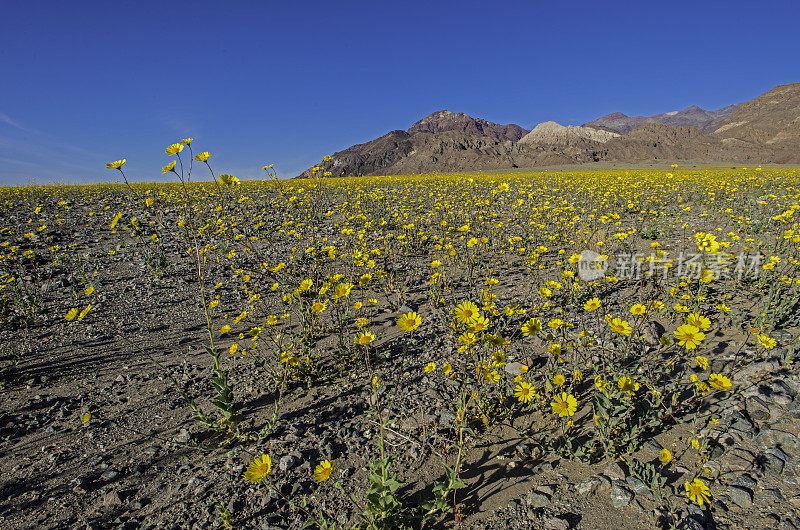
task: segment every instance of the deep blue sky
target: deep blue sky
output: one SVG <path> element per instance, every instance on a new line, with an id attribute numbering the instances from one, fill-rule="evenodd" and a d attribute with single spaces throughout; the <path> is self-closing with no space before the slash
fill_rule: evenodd
<path id="1" fill-rule="evenodd" d="M 800 80 L 800 3 L 796 1 L 542 2 L 459 1 L 455 2 L 231 2 L 90 2 L 3 0 L 0 24 L 0 184 L 59 180 L 83 182 L 117 178 L 104 163 L 125 157 L 129 176 L 145 180 L 160 179 L 166 145 L 191 135 L 199 149 L 211 151 L 214 169 L 244 178 L 258 177 L 262 166 L 274 162 L 283 176 L 293 176 L 332 152 L 408 126 L 431 112 L 444 108 L 501 123 L 515 122 L 529 129 L 546 119 L 576 125 L 614 111 L 644 115 L 681 109 L 693 104 L 712 109 L 753 98 L 777 85 Z"/>

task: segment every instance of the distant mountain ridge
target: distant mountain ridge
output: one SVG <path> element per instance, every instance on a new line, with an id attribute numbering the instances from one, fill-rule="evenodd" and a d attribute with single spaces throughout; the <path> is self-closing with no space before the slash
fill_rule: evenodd
<path id="1" fill-rule="evenodd" d="M 719 124 L 741 105 L 740 103 L 726 106 L 714 111 L 708 111 L 694 105 L 680 111 L 675 111 L 648 116 L 635 116 L 631 117 L 619 112 L 606 115 L 584 124 L 584 126 L 602 128 L 623 134 L 627 133 L 645 123 L 660 123 L 668 125 L 693 127 L 705 133 L 709 133 L 715 130 Z"/>
<path id="2" fill-rule="evenodd" d="M 416 122 L 407 130 L 395 130 L 375 139 L 337 152 L 318 166 L 318 172 L 309 167 L 299 178 L 318 175 L 347 176 L 497 170 L 600 161 L 687 160 L 728 163 L 800 163 L 800 82 L 779 86 L 746 103 L 730 105 L 711 112 L 694 106 L 682 110 L 645 117 L 629 117 L 621 113 L 609 114 L 580 126 L 564 126 L 554 122 L 544 122 L 530 131 L 516 124 L 500 124 L 445 110 L 435 112 Z"/>

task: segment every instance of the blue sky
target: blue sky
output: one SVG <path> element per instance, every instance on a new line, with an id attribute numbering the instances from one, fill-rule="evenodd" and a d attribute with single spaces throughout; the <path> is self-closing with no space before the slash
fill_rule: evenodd
<path id="1" fill-rule="evenodd" d="M 263 164 L 274 163 L 282 176 L 294 176 L 326 155 L 410 124 L 433 111 L 447 109 L 501 123 L 514 122 L 530 129 L 543 120 L 576 125 L 614 111 L 644 115 L 681 109 L 693 104 L 712 109 L 753 98 L 777 85 L 800 80 L 800 39 L 796 39 L 800 3 L 795 1 L 549 2 L 417 2 L 235 2 L 59 1 L 4 0 L 0 38 L 0 184 L 59 181 L 90 182 L 117 178 L 104 163 L 126 157 L 129 177 L 140 180 L 159 180 L 167 145 L 189 135 L 198 149 L 211 151 L 214 170 L 248 178 L 258 177 Z"/>

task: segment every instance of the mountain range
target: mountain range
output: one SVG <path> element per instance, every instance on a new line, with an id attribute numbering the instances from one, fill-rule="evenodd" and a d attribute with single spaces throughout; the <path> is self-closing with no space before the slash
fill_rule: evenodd
<path id="1" fill-rule="evenodd" d="M 580 126 L 564 126 L 552 121 L 539 124 L 531 131 L 515 124 L 499 124 L 446 110 L 437 111 L 416 122 L 408 130 L 395 130 L 366 143 L 354 145 L 336 153 L 318 166 L 323 174 L 329 171 L 332 176 L 354 176 L 514 169 L 602 161 L 687 160 L 712 163 L 800 163 L 800 83 L 790 83 L 776 87 L 752 100 L 711 111 L 692 106 L 682 110 L 647 116 L 627 116 L 619 112 L 603 116 Z M 316 174 L 310 167 L 299 177 L 309 177 Z"/>
<path id="2" fill-rule="evenodd" d="M 660 123 L 669 125 L 694 127 L 705 133 L 712 133 L 722 121 L 741 105 L 740 103 L 727 106 L 714 111 L 708 111 L 694 105 L 680 111 L 674 111 L 645 117 L 641 116 L 630 117 L 620 112 L 609 114 L 587 123 L 583 126 L 602 128 L 624 134 L 629 132 L 644 123 Z"/>

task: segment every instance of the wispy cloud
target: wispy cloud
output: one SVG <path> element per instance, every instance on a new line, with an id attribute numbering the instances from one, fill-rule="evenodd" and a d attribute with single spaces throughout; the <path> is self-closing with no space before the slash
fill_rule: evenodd
<path id="1" fill-rule="evenodd" d="M 40 164 L 16 159 L 12 159 L 3 157 L 0 157 L 0 162 L 10 164 L 20 165 L 23 166 L 42 167 Z"/>
<path id="2" fill-rule="evenodd" d="M 9 125 L 15 128 L 24 132 L 35 132 L 25 127 L 20 124 L 15 120 L 6 114 L 0 113 L 0 121 Z"/>

